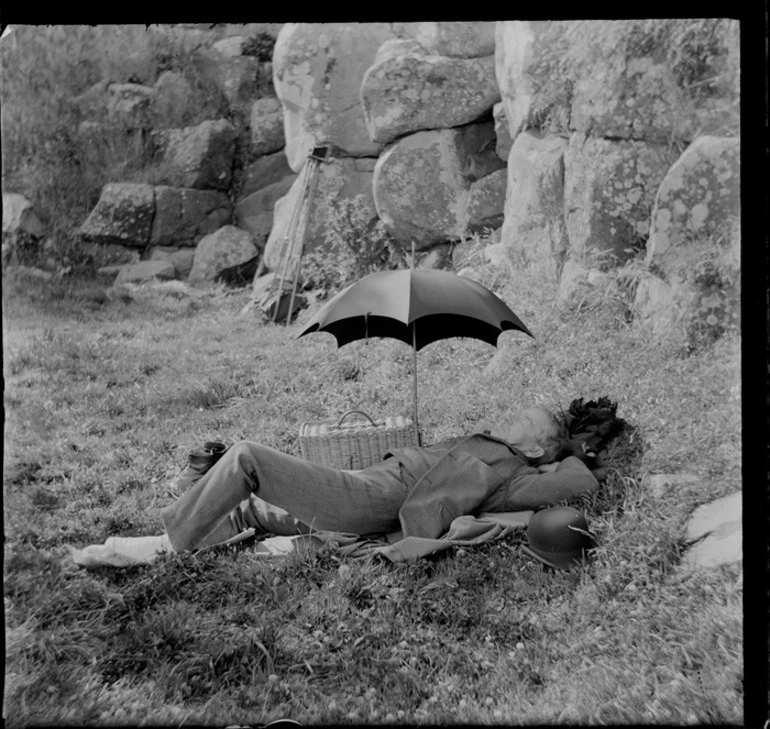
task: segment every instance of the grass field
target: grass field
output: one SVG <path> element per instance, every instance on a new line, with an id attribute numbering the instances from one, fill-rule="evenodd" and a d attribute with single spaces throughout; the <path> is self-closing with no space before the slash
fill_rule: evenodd
<path id="1" fill-rule="evenodd" d="M 421 423 L 426 441 L 470 432 L 482 421 L 531 404 L 566 408 L 573 397 L 611 396 L 630 427 L 610 452 L 615 467 L 597 496 L 579 501 L 602 545 L 588 569 L 553 574 L 518 551 L 523 536 L 404 565 L 343 561 L 331 552 L 261 561 L 247 551 L 169 556 L 148 567 L 82 572 L 68 560 L 67 547 L 104 541 L 107 536 L 161 533 L 160 508 L 173 498 L 167 482 L 184 464 L 187 451 L 205 440 L 252 439 L 297 454 L 299 423 L 361 407 L 375 416 L 411 412 L 411 351 L 389 339 L 355 343 L 338 351 L 330 334 L 295 339 L 308 312 L 292 327 L 261 324 L 253 313 L 241 314 L 249 290 L 193 289 L 177 283 L 112 290 L 85 277 L 42 282 L 5 271 L 3 275 L 4 357 L 6 430 L 4 455 L 6 670 L 4 710 L 7 726 L 253 724 L 289 717 L 306 724 L 414 723 L 740 724 L 743 716 L 742 573 L 732 566 L 697 572 L 681 563 L 683 526 L 693 507 L 741 488 L 740 344 L 736 334 L 692 354 L 652 344 L 611 306 L 561 312 L 551 288 L 531 274 L 503 283 L 498 291 L 537 336 L 536 341 L 506 332 L 498 349 L 467 339 L 435 343 L 418 354 Z M 699 480 L 656 499 L 643 487 L 645 473 L 697 473 Z"/>

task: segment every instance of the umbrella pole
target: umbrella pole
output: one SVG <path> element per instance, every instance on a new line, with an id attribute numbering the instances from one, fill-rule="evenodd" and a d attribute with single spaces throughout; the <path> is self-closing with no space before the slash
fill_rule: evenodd
<path id="1" fill-rule="evenodd" d="M 413 322 L 412 329 L 413 327 L 413 405 L 413 413 L 414 423 L 419 433 L 417 398 L 417 356 L 416 333 L 416 322 Z"/>
<path id="2" fill-rule="evenodd" d="M 413 363 L 413 421 L 418 433 L 418 441 L 420 437 L 419 434 L 417 396 L 417 350 L 416 327 L 416 320 L 412 325 Z M 410 267 L 414 270 L 415 262 L 415 241 L 412 240 L 411 250 L 412 254 L 410 263 Z"/>

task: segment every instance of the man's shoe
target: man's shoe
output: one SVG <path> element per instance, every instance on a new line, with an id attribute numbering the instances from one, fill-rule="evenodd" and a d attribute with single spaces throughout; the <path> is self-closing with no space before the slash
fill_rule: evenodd
<path id="1" fill-rule="evenodd" d="M 221 442 L 213 441 L 209 441 L 204 444 L 204 450 L 211 454 L 213 461 L 212 465 L 217 462 L 228 449 L 227 445 Z"/>
<path id="2" fill-rule="evenodd" d="M 184 470 L 172 481 L 171 486 L 179 492 L 184 492 L 188 489 L 210 470 L 213 465 L 222 457 L 227 450 L 227 446 L 224 443 L 211 441 L 204 444 L 203 448 L 192 451 L 188 454 L 188 463 Z"/>

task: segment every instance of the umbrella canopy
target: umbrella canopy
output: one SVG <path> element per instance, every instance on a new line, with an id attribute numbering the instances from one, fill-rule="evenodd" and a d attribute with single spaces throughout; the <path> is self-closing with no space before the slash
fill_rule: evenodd
<path id="1" fill-rule="evenodd" d="M 507 330 L 518 330 L 534 338 L 528 328 L 504 302 L 482 285 L 470 279 L 446 271 L 425 269 L 374 272 L 344 289 L 331 299 L 312 319 L 298 337 L 315 332 L 332 333 L 340 347 L 354 341 L 374 337 L 387 337 L 402 341 L 413 346 L 414 400 L 414 421 L 417 426 L 417 369 L 416 352 L 432 342 L 453 337 L 465 337 L 479 339 L 495 346 L 501 333 Z"/>
<path id="2" fill-rule="evenodd" d="M 413 346 L 416 351 L 435 341 L 455 337 L 476 338 L 496 346 L 499 335 L 505 330 L 518 330 L 533 336 L 516 314 L 498 297 L 479 283 L 447 271 L 424 269 L 374 272 L 344 289 L 331 299 L 313 318 L 299 336 L 318 331 L 333 333 L 340 347 L 353 341 L 373 337 L 395 338 Z"/>

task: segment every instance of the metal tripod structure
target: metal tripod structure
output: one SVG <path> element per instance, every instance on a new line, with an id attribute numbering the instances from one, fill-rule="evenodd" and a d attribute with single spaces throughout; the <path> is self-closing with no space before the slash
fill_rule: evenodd
<path id="1" fill-rule="evenodd" d="M 291 276 L 292 280 L 290 301 L 284 324 L 289 324 L 293 310 L 298 286 L 305 241 L 307 237 L 316 190 L 320 163 L 330 162 L 330 146 L 314 147 L 302 171 L 303 178 L 300 192 L 292 213 L 284 240 L 285 244 L 284 259 L 272 320 L 274 324 L 278 319 L 281 300 L 287 279 Z M 293 277 L 290 273 L 290 262 L 294 265 Z M 296 263 L 293 262 L 296 250 Z"/>

